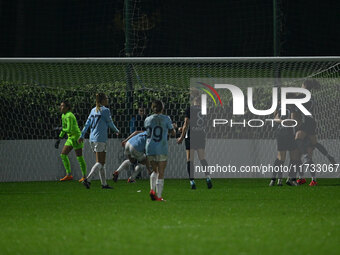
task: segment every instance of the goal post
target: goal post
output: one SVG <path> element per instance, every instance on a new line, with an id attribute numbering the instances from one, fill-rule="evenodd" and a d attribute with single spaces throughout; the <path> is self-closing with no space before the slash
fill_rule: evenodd
<path id="1" fill-rule="evenodd" d="M 0 58 L 0 100 L 1 104 L 0 115 L 0 156 L 1 162 L 0 181 L 56 180 L 63 175 L 64 171 L 59 155 L 61 151 L 54 149 L 55 128 L 61 125 L 61 115 L 58 108 L 62 100 L 69 100 L 81 129 L 95 102 L 95 93 L 104 92 L 110 97 L 110 108 L 114 122 L 121 131 L 121 135 L 118 139 L 114 134 L 109 134 L 108 174 L 115 170 L 124 157 L 120 141 L 130 133 L 130 122 L 141 106 L 146 108 L 146 113 L 150 114 L 150 105 L 153 99 L 161 99 L 165 104 L 165 112 L 178 126 L 182 126 L 186 110 L 190 104 L 190 82 L 194 79 L 230 79 L 243 78 L 247 79 L 276 78 L 278 67 L 283 86 L 299 87 L 304 79 L 319 79 L 323 81 L 321 89 L 315 93 L 318 137 L 334 154 L 339 155 L 339 120 L 338 114 L 340 93 L 339 87 L 340 57 L 281 57 L 211 58 L 207 57 L 177 58 Z M 221 128 L 223 135 L 217 139 L 226 139 L 235 144 L 243 144 L 249 148 L 248 154 L 253 163 L 263 162 L 272 163 L 276 150 L 273 129 L 267 128 L 256 132 L 248 128 L 231 130 L 226 127 Z M 177 145 L 174 139 L 169 139 L 170 152 L 166 178 L 187 178 L 184 146 Z M 267 87 L 260 88 L 260 93 L 255 93 L 255 102 L 260 107 L 266 107 L 270 99 L 268 92 L 271 88 Z M 131 65 L 132 74 L 133 92 L 127 89 L 126 65 Z M 85 144 L 85 159 L 90 167 L 95 160 L 87 144 Z M 80 170 L 72 151 L 70 156 L 73 174 L 80 175 Z M 323 156 L 315 152 L 315 161 L 325 162 Z M 133 101 L 130 105 L 126 101 L 128 92 L 132 94 Z M 226 148 L 226 159 L 233 156 L 233 152 Z M 224 94 L 222 100 L 229 100 L 230 96 Z M 230 102 L 224 104 L 229 107 Z M 289 78 L 289 83 L 285 82 Z"/>

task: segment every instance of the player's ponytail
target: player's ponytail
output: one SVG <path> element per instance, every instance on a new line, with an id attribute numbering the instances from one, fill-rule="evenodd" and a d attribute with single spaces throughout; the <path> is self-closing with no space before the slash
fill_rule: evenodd
<path id="1" fill-rule="evenodd" d="M 305 80 L 303 83 L 303 84 L 306 89 L 311 91 L 312 90 L 317 90 L 321 87 L 320 83 L 316 80 L 312 79 L 307 79 L 309 80 Z"/>
<path id="2" fill-rule="evenodd" d="M 151 108 L 153 113 L 157 114 L 161 113 L 164 108 L 164 106 L 162 102 L 163 101 L 157 100 L 156 100 L 152 102 L 152 104 Z"/>
<path id="3" fill-rule="evenodd" d="M 96 112 L 99 112 L 100 110 L 100 108 L 102 105 L 103 100 L 105 100 L 106 96 L 104 93 L 99 93 L 97 94 L 96 95 Z"/>

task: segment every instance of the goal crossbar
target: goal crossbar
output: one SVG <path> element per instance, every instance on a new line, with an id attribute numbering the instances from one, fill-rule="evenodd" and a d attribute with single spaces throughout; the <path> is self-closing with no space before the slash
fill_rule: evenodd
<path id="1" fill-rule="evenodd" d="M 219 63 L 228 63 L 261 62 L 294 62 L 299 61 L 308 62 L 319 61 L 317 62 L 332 61 L 340 61 L 340 56 L 314 56 L 312 57 L 152 57 L 148 58 L 144 57 L 118 58 L 97 58 L 93 57 L 87 58 L 0 58 L 0 63 L 208 63 L 212 62 Z"/>

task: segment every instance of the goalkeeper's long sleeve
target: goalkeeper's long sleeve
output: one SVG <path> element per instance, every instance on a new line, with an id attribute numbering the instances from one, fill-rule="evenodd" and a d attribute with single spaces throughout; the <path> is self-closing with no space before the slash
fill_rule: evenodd
<path id="1" fill-rule="evenodd" d="M 67 112 L 67 113 L 62 115 L 62 130 L 59 136 L 61 139 L 66 133 L 68 136 L 79 135 L 81 133 L 77 123 L 77 121 L 73 113 L 71 112 Z"/>

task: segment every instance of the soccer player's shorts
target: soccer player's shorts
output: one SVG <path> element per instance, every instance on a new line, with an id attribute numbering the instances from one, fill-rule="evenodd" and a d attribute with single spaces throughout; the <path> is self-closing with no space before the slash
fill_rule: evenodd
<path id="1" fill-rule="evenodd" d="M 130 156 L 129 155 L 133 158 L 140 162 L 142 162 L 146 157 L 144 153 L 144 152 L 137 151 L 129 142 L 126 142 L 125 147 L 124 153 L 126 156 Z"/>
<path id="2" fill-rule="evenodd" d="M 190 138 L 185 138 L 185 146 L 186 150 L 190 150 Z"/>
<path id="3" fill-rule="evenodd" d="M 106 152 L 107 143 L 103 142 L 90 142 L 90 145 L 93 152 Z"/>
<path id="4" fill-rule="evenodd" d="M 69 146 L 73 147 L 74 150 L 82 149 L 84 147 L 84 143 L 78 143 L 78 139 L 80 138 L 80 133 L 79 136 L 68 136 L 68 138 L 65 143 L 65 146 Z"/>
<path id="5" fill-rule="evenodd" d="M 160 155 L 149 155 L 147 156 L 150 162 L 151 161 L 157 161 L 155 162 L 167 161 L 168 156 L 164 154 Z"/>
<path id="6" fill-rule="evenodd" d="M 277 132 L 276 134 L 277 146 L 277 150 L 280 151 L 292 151 L 296 149 L 297 149 L 297 147 L 295 139 L 294 132 L 293 132 L 287 128 L 288 129 L 283 129 Z"/>
<path id="7" fill-rule="evenodd" d="M 185 144 L 186 150 L 191 150 L 189 149 L 196 150 L 203 149 L 204 151 L 206 144 L 206 136 L 205 132 L 192 132 L 191 130 L 190 137 L 191 138 L 185 138 Z"/>

